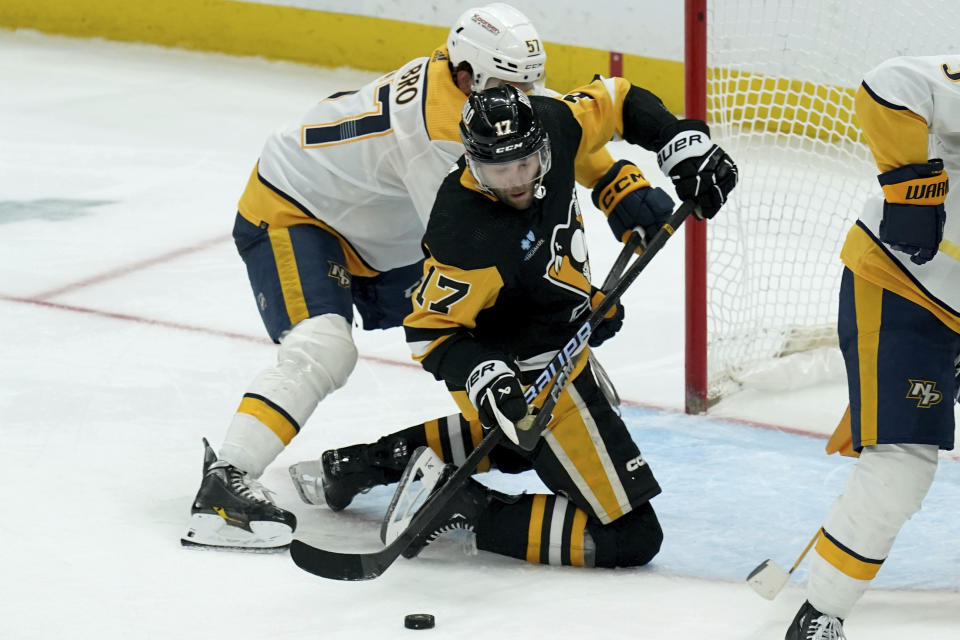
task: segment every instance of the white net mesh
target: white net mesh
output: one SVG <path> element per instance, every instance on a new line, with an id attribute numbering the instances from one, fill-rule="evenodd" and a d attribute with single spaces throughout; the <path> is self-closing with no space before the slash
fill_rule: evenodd
<path id="1" fill-rule="evenodd" d="M 712 137 L 732 155 L 740 170 L 740 182 L 727 205 L 708 226 L 708 394 L 712 399 L 731 393 L 747 380 L 768 377 L 772 360 L 791 361 L 791 354 L 825 350 L 828 364 L 836 351 L 836 318 L 840 273 L 839 249 L 866 196 L 879 194 L 875 166 L 853 119 L 853 95 L 864 73 L 885 59 L 899 55 L 932 55 L 956 51 L 960 9 L 959 0 L 915 0 L 909 3 L 880 0 L 715 0 L 708 2 L 707 115 Z M 778 375 L 790 385 L 814 381 L 818 376 L 805 357 L 800 379 Z M 825 371 L 835 374 L 837 367 L 830 363 Z"/>

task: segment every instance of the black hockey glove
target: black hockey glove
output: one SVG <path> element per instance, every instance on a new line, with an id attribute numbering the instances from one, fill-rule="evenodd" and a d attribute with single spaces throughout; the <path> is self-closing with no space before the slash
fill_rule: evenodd
<path id="1" fill-rule="evenodd" d="M 495 413 L 499 412 L 509 422 L 514 424 L 527 415 L 527 408 L 522 387 L 514 370 L 504 360 L 484 360 L 476 365 L 468 376 L 465 387 L 469 399 L 478 412 L 481 423 L 484 428 L 491 429 L 501 424 Z M 508 429 L 503 429 L 514 442 L 517 436 Z"/>
<path id="2" fill-rule="evenodd" d="M 878 180 L 883 190 L 885 199 L 880 227 L 880 240 L 895 250 L 909 254 L 913 263 L 921 265 L 931 260 L 937 252 L 942 239 L 945 222 L 944 202 L 948 191 L 948 178 L 941 159 L 931 159 L 926 163 L 910 164 L 879 174 Z"/>
<path id="3" fill-rule="evenodd" d="M 700 219 L 711 218 L 717 213 L 738 181 L 738 170 L 732 159 L 719 147 L 711 142 L 707 125 L 699 120 L 687 119 L 677 121 L 666 126 L 658 135 L 662 145 L 657 154 L 658 163 L 661 169 L 673 182 L 678 198 L 682 200 L 694 200 L 700 209 L 695 215 Z"/>
<path id="4" fill-rule="evenodd" d="M 625 314 L 623 304 L 617 303 L 606 313 L 602 322 L 595 327 L 588 340 L 589 347 L 597 347 L 616 334 L 622 327 Z M 596 308 L 604 298 L 604 294 L 597 288 L 593 288 L 591 303 L 591 308 Z"/>
<path id="5" fill-rule="evenodd" d="M 626 160 L 620 160 L 613 165 L 596 184 L 592 193 L 593 204 L 607 215 L 608 223 L 614 234 L 619 240 L 626 242 L 632 229 L 638 228 L 642 232 L 644 243 L 655 234 L 672 213 L 674 203 L 668 194 L 660 188 L 653 188 L 636 166 Z"/>

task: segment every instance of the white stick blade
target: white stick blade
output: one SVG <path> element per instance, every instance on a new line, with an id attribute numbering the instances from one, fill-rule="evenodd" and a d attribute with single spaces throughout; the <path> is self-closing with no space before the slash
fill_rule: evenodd
<path id="1" fill-rule="evenodd" d="M 398 484 L 381 526 L 380 536 L 385 545 L 390 544 L 406 529 L 410 522 L 429 497 L 439 480 L 444 463 L 434 451 L 428 447 L 421 447 L 414 451 Z"/>
<path id="2" fill-rule="evenodd" d="M 770 559 L 767 559 L 755 568 L 748 576 L 746 580 L 749 585 L 760 595 L 768 600 L 772 600 L 778 595 L 789 579 L 790 575 Z"/>

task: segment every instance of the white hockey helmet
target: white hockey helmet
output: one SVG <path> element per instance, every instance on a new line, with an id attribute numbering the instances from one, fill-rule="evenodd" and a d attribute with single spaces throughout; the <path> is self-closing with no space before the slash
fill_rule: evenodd
<path id="1" fill-rule="evenodd" d="M 546 57 L 540 36 L 527 17 L 510 5 L 503 3 L 493 3 L 480 7 L 469 9 L 461 15 L 451 30 L 447 40 L 447 47 L 451 62 L 455 68 L 464 61 L 470 64 L 473 73 L 471 90 L 480 91 L 486 88 L 488 81 L 492 78 L 515 83 L 532 85 L 544 78 Z"/>

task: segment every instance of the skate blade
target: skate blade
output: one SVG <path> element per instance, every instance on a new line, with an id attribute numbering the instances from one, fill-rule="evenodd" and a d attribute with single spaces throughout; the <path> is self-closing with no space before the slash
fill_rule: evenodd
<path id="1" fill-rule="evenodd" d="M 200 551 L 227 552 L 238 553 L 263 554 L 276 554 L 288 551 L 290 544 L 277 547 L 262 548 L 252 547 L 226 546 L 203 544 L 193 542 L 181 537 L 181 546 L 185 549 Z"/>
<path id="2" fill-rule="evenodd" d="M 780 592 L 789 580 L 790 575 L 771 560 L 767 559 L 755 568 L 748 576 L 746 580 L 753 590 L 763 597 L 769 600 L 773 600 Z"/>
<path id="3" fill-rule="evenodd" d="M 307 460 L 288 466 L 288 472 L 300 498 L 305 504 L 316 506 L 324 506 L 326 502 L 322 488 L 322 464 L 320 460 Z"/>
<path id="4" fill-rule="evenodd" d="M 381 526 L 380 536 L 385 545 L 389 545 L 405 530 L 413 518 L 426 501 L 438 483 L 444 466 L 443 462 L 433 450 L 428 447 L 420 447 L 413 453 L 403 474 L 400 479 Z"/>
<path id="5" fill-rule="evenodd" d="M 197 513 L 192 516 L 187 532 L 180 538 L 183 547 L 222 550 L 246 551 L 263 553 L 274 552 L 282 552 L 288 548 L 293 536 L 293 530 L 286 524 L 270 521 L 255 521 L 250 523 L 251 532 L 227 523 L 222 517 L 211 514 Z"/>

